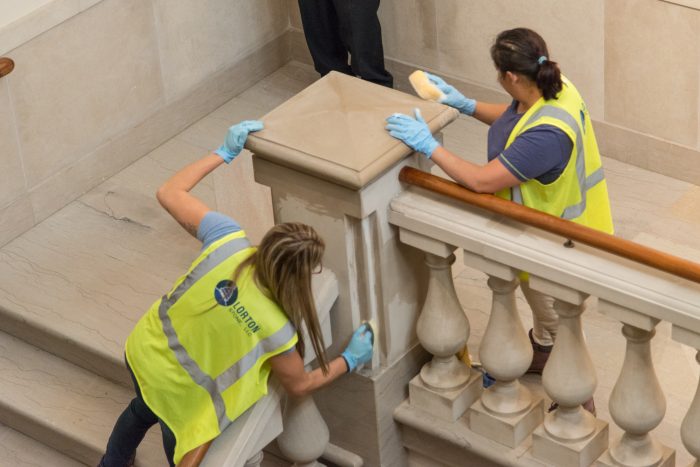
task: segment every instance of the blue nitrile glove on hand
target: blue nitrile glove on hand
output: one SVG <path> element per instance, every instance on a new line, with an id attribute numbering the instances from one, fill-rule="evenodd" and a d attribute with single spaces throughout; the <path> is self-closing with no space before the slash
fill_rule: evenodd
<path id="1" fill-rule="evenodd" d="M 440 77 L 426 72 L 426 75 L 431 83 L 435 84 L 446 96 L 440 100 L 440 103 L 450 106 L 469 116 L 473 116 L 476 109 L 476 101 L 473 99 L 467 98 L 451 85 L 448 84 Z"/>
<path id="2" fill-rule="evenodd" d="M 352 372 L 359 366 L 372 360 L 373 346 L 373 334 L 367 323 L 365 323 L 355 330 L 347 347 L 341 354 L 345 361 L 348 367 L 348 372 Z"/>
<path id="3" fill-rule="evenodd" d="M 242 150 L 246 141 L 248 133 L 258 131 L 263 129 L 263 122 L 254 120 L 246 120 L 230 127 L 224 143 L 224 144 L 214 152 L 221 157 L 227 164 L 237 157 Z"/>
<path id="4" fill-rule="evenodd" d="M 435 150 L 440 145 L 431 133 L 429 128 L 421 115 L 420 111 L 417 107 L 414 111 L 416 118 L 414 119 L 407 115 L 397 113 L 392 115 L 386 119 L 387 123 L 386 130 L 388 130 L 390 135 L 400 140 L 410 147 L 415 151 L 421 152 L 430 158 Z"/>

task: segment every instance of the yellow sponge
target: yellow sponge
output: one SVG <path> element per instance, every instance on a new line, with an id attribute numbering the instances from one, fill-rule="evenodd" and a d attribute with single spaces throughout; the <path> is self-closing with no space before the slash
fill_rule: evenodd
<path id="1" fill-rule="evenodd" d="M 437 86 L 430 82 L 425 72 L 421 70 L 416 70 L 409 76 L 409 80 L 415 91 L 422 99 L 439 102 L 446 96 Z"/>

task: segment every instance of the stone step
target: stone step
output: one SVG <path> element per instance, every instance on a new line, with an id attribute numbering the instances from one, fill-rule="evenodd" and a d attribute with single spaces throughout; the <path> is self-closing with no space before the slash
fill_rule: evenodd
<path id="1" fill-rule="evenodd" d="M 134 396 L 133 390 L 107 380 L 5 333 L 0 332 L 0 386 L 2 390 L 0 401 L 0 423 L 29 437 L 79 462 L 89 465 L 97 465 L 115 421 Z M 138 465 L 147 466 L 167 465 L 164 454 L 159 430 L 157 426 L 150 430 L 138 451 Z M 38 465 L 62 465 L 50 462 Z"/>
<path id="2" fill-rule="evenodd" d="M 0 425 L 0 467 L 35 467 L 40 466 L 63 467 L 85 467 L 86 464 L 77 461 L 41 443 L 18 432 L 6 426 Z"/>
<path id="3" fill-rule="evenodd" d="M 197 255 L 201 245 L 184 231 L 158 204 L 154 194 L 157 187 L 179 167 L 201 155 L 202 150 L 194 146 L 167 144 L 135 163 L 0 249 L 0 313 L 0 329 L 105 377 L 129 386 L 130 381 L 123 363 L 124 342 L 137 321 L 156 299 L 166 292 Z M 211 182 L 205 180 L 194 192 L 206 202 L 215 203 Z"/>

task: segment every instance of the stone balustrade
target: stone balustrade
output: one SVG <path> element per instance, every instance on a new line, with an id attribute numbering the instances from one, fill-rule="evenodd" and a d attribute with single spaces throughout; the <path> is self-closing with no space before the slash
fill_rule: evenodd
<path id="1" fill-rule="evenodd" d="M 485 453 L 479 447 L 479 455 L 496 464 L 578 466 L 675 466 L 675 451 L 654 438 L 653 431 L 665 417 L 666 401 L 655 372 L 650 343 L 660 320 L 671 322 L 675 340 L 700 350 L 700 289 L 698 285 L 583 245 L 567 248 L 564 239 L 543 231 L 503 219 L 479 209 L 463 205 L 413 186 L 392 201 L 389 219 L 399 229 L 402 241 L 425 252 L 428 259 L 440 248 L 463 248 L 465 264 L 487 274 L 493 300 L 490 319 L 479 350 L 482 366 L 497 380 L 462 414 L 451 414 L 448 422 L 460 416 L 468 421 L 469 430 L 501 445 L 506 452 Z M 610 415 L 624 433 L 619 439 L 609 440 L 608 424 L 583 409 L 581 405 L 592 397 L 597 384 L 595 371 L 581 326 L 590 295 L 598 297 L 599 311 L 619 321 L 626 344 L 626 351 L 620 374 L 610 397 Z M 559 316 L 557 339 L 542 377 L 543 390 L 559 407 L 543 416 L 541 400 L 536 400 L 517 380 L 528 368 L 532 350 L 516 310 L 514 296 L 518 271 L 530 271 L 529 287 L 554 298 L 554 306 Z M 697 460 L 700 450 L 700 387 L 682 425 L 680 435 L 686 448 Z M 410 399 L 410 405 L 437 415 L 424 399 Z M 459 346 L 464 336 L 453 338 L 447 333 L 443 348 Z M 452 287 L 450 275 L 442 275 L 440 289 L 448 290 Z M 429 293 L 434 287 L 431 279 L 426 306 L 437 302 Z M 431 386 L 437 397 L 443 390 L 433 382 Z M 415 458 L 425 460 L 423 452 Z"/>
<path id="2" fill-rule="evenodd" d="M 676 452 L 655 440 L 653 430 L 663 418 L 666 405 L 653 368 L 650 341 L 660 320 L 673 323 L 673 338 L 700 350 L 700 286 L 635 263 L 561 238 L 398 182 L 398 173 L 403 166 L 420 166 L 424 159 L 385 133 L 384 120 L 388 114 L 420 108 L 434 134 L 458 116 L 452 109 L 333 72 L 265 116 L 265 130 L 250 136 L 247 146 L 252 151 L 256 181 L 271 187 L 275 222 L 300 221 L 314 226 L 327 242 L 324 264 L 338 274 L 339 298 L 331 313 L 333 324 L 331 353 L 338 353 L 363 319 L 376 321 L 375 358 L 362 372 L 343 378 L 314 397 L 331 442 L 360 455 L 366 465 L 462 465 L 473 460 L 475 465 L 639 466 L 674 465 Z M 610 413 L 624 435 L 610 441 L 608 424 L 580 407 L 592 396 L 598 382 L 581 327 L 591 296 L 598 299 L 599 311 L 620 322 L 628 350 L 610 402 Z M 529 288 L 551 297 L 560 316 L 558 336 L 542 379 L 544 391 L 560 408 L 545 415 L 542 397 L 532 393 L 521 381 L 533 352 L 517 312 L 514 296 L 520 270 L 529 272 Z M 468 343 L 470 325 L 458 301 L 450 273 L 455 251 L 460 250 L 467 266 L 485 272 L 492 295 L 490 319 L 477 354 L 496 384 L 483 391 L 481 374 L 454 356 Z M 700 392 L 689 409 L 680 434 L 689 452 L 699 456 Z M 426 432 L 440 440 L 426 447 Z"/>

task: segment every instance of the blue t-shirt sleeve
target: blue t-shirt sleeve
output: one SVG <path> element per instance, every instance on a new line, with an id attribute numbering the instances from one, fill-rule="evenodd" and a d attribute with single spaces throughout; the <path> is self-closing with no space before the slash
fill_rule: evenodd
<path id="1" fill-rule="evenodd" d="M 203 244 L 203 249 L 207 248 L 210 244 L 226 235 L 242 230 L 240 225 L 233 219 L 225 215 L 215 211 L 209 211 L 204 217 L 200 223 L 197 233 L 197 237 Z"/>
<path id="2" fill-rule="evenodd" d="M 550 183 L 557 179 L 566 167 L 570 158 L 573 147 L 573 143 L 566 133 L 553 125 L 539 125 L 526 131 L 517 137 L 510 146 L 498 155 L 498 159 L 512 174 L 522 182 L 532 179 L 536 179 L 545 184 Z"/>

